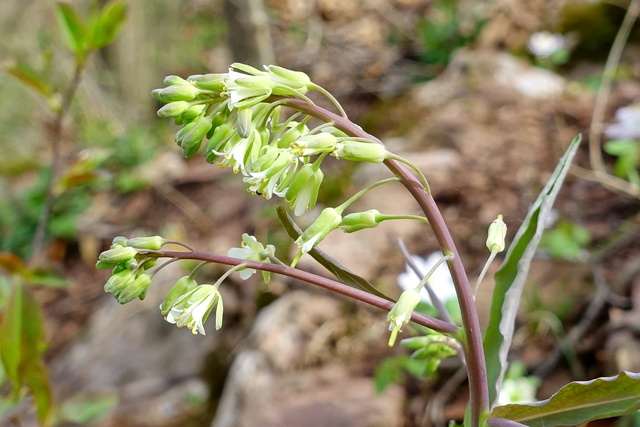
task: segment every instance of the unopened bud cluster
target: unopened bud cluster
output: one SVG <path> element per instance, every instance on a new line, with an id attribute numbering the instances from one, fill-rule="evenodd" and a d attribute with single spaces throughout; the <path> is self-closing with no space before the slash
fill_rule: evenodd
<path id="1" fill-rule="evenodd" d="M 149 257 L 143 253 L 148 250 L 159 250 L 164 244 L 164 240 L 159 236 L 134 238 L 129 239 L 119 236 L 113 239 L 110 249 L 100 253 L 96 267 L 100 269 L 113 268 L 112 276 L 105 285 L 104 289 L 107 293 L 112 293 L 119 303 L 124 304 L 136 298 L 144 299 L 148 288 L 151 283 L 151 275 L 145 271 L 156 264 L 156 259 Z"/>
<path id="2" fill-rule="evenodd" d="M 275 195 L 285 199 L 297 216 L 314 207 L 324 176 L 320 166 L 326 155 L 350 161 L 383 162 L 389 154 L 381 144 L 350 139 L 343 133 L 329 124 L 313 129 L 307 127 L 310 116 L 281 118 L 281 106 L 277 103 L 284 97 L 295 97 L 308 100 L 305 94 L 318 87 L 303 73 L 272 65 L 265 67 L 264 71 L 242 64 L 232 64 L 228 73 L 193 75 L 184 79 L 177 76 L 168 76 L 164 81 L 167 87 L 152 91 L 156 99 L 166 104 L 157 111 L 160 117 L 173 117 L 176 123 L 183 126 L 176 134 L 175 138 L 185 157 L 193 156 L 204 144 L 204 155 L 207 162 L 230 168 L 237 173 L 241 173 L 249 191 L 269 199 Z"/>

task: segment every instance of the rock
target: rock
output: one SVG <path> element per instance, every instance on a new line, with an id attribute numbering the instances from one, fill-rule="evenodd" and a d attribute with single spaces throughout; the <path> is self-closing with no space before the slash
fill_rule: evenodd
<path id="1" fill-rule="evenodd" d="M 404 391 L 398 386 L 390 386 L 384 394 L 375 394 L 372 379 L 352 374 L 332 353 L 333 344 L 339 335 L 344 333 L 344 319 L 341 313 L 341 302 L 335 298 L 299 291 L 295 291 L 285 295 L 262 311 L 257 318 L 247 343 L 233 363 L 216 416 L 212 427 L 287 426 L 305 425 L 310 427 L 330 426 L 401 426 Z"/>

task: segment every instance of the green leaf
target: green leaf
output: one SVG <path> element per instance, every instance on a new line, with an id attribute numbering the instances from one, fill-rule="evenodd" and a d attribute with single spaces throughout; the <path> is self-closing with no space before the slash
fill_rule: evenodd
<path id="1" fill-rule="evenodd" d="M 491 404 L 496 401 L 501 383 L 508 365 L 507 358 L 513 335 L 515 318 L 531 261 L 545 228 L 545 223 L 581 140 L 581 136 L 577 136 L 571 143 L 522 224 L 508 250 L 502 265 L 495 275 L 495 288 L 492 299 L 489 322 L 484 340 L 484 345 L 487 369 L 490 399 Z"/>
<path id="2" fill-rule="evenodd" d="M 37 72 L 30 66 L 24 63 L 19 62 L 9 66 L 4 70 L 9 74 L 20 80 L 24 84 L 34 90 L 48 100 L 54 96 L 53 91 Z"/>
<path id="3" fill-rule="evenodd" d="M 22 322 L 23 324 L 22 307 L 23 286 L 18 280 L 14 280 L 11 292 L 6 302 L 0 325 L 0 359 L 2 362 L 5 374 L 12 385 L 14 400 L 19 397 L 22 380 L 20 368 L 21 358 Z"/>
<path id="4" fill-rule="evenodd" d="M 598 378 L 590 381 L 573 382 L 563 387 L 549 399 L 529 404 L 513 404 L 497 407 L 492 410 L 491 416 L 505 418 L 522 423 L 531 427 L 558 426 L 573 426 L 594 420 L 619 416 L 632 413 L 640 409 L 640 374 L 635 373 L 621 372 L 618 376 Z"/>
<path id="5" fill-rule="evenodd" d="M 34 400 L 41 425 L 49 425 L 52 417 L 52 397 L 47 371 L 42 359 L 46 346 L 44 338 L 44 325 L 39 306 L 18 277 L 14 276 L 13 288 L 7 302 L 0 327 L 0 356 L 6 375 L 12 385 L 14 399 L 19 399 L 23 385 L 27 386 Z"/>
<path id="6" fill-rule="evenodd" d="M 65 422 L 85 425 L 96 422 L 103 418 L 118 402 L 117 396 L 109 393 L 85 393 L 76 395 L 65 401 L 61 405 L 56 418 L 59 423 Z"/>
<path id="7" fill-rule="evenodd" d="M 319 263 L 332 273 L 336 278 L 345 284 L 365 291 L 390 301 L 394 301 L 393 299 L 377 289 L 377 288 L 365 279 L 358 275 L 352 272 L 337 261 L 316 247 L 307 253 L 314 258 Z M 283 206 L 278 206 L 277 211 L 278 217 L 290 238 L 295 240 L 303 233 L 300 229 L 290 217 Z"/>
<path id="8" fill-rule="evenodd" d="M 122 1 L 116 0 L 109 2 L 104 6 L 97 19 L 91 23 L 89 31 L 90 35 L 89 46 L 94 49 L 99 49 L 111 43 L 118 35 L 126 18 L 127 10 L 126 6 Z"/>
<path id="9" fill-rule="evenodd" d="M 87 32 L 83 19 L 76 8 L 68 3 L 58 2 L 56 5 L 56 17 L 63 41 L 67 47 L 79 57 L 84 57 L 86 53 L 85 49 Z"/>

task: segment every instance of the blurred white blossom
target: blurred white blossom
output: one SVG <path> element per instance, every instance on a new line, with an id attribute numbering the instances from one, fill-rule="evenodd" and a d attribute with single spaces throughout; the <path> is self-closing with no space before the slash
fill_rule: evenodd
<path id="1" fill-rule="evenodd" d="M 528 50 L 536 57 L 540 59 L 548 58 L 557 52 L 565 48 L 566 48 L 566 38 L 561 34 L 553 33 L 546 31 L 538 32 L 531 35 L 528 41 L 527 46 Z"/>
<path id="2" fill-rule="evenodd" d="M 615 114 L 616 122 L 608 126 L 605 131 L 606 138 L 617 140 L 633 140 L 640 139 L 640 104 L 632 104 L 618 109 Z"/>
<path id="3" fill-rule="evenodd" d="M 524 364 L 520 361 L 516 360 L 511 363 L 504 378 L 498 400 L 498 405 L 502 405 L 532 402 L 536 401 L 536 396 L 537 390 L 540 384 L 540 378 L 533 376 L 528 376 Z"/>
<path id="4" fill-rule="evenodd" d="M 449 300 L 457 299 L 454 284 L 446 263 L 442 263 L 438 267 L 427 281 L 430 286 L 437 296 L 443 303 Z M 422 279 L 407 264 L 405 272 L 398 275 L 398 285 L 405 291 L 416 288 Z M 425 259 L 418 256 L 412 255 L 412 258 L 422 273 L 426 275 L 436 263 L 443 258 L 442 252 L 434 252 Z M 423 302 L 431 303 L 428 293 L 423 287 L 419 295 Z"/>

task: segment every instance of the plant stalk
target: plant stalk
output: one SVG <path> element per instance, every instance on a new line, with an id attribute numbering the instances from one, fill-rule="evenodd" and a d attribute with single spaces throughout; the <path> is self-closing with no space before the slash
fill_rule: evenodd
<path id="1" fill-rule="evenodd" d="M 161 251 L 140 251 L 141 254 L 158 257 L 165 257 L 183 260 L 187 259 L 203 261 L 220 264 L 236 266 L 240 264 L 245 264 L 249 268 L 276 273 L 310 283 L 381 309 L 387 311 L 392 309 L 395 303 L 356 288 L 351 287 L 340 282 L 308 272 L 283 265 L 252 261 L 198 251 Z M 460 334 L 460 328 L 453 324 L 415 312 L 410 317 L 413 322 L 443 333 L 454 336 Z"/>
<path id="2" fill-rule="evenodd" d="M 461 309 L 463 327 L 465 336 L 461 337 L 468 369 L 470 396 L 471 427 L 479 427 L 480 418 L 489 411 L 489 399 L 485 357 L 482 342 L 482 337 L 472 289 L 453 239 L 432 195 L 406 165 L 394 160 L 389 159 L 384 162 L 391 172 L 400 178 L 402 183 L 414 197 L 430 223 L 436 238 L 444 254 L 454 256 L 447 263 L 451 273 Z M 328 122 L 333 122 L 335 127 L 354 137 L 370 139 L 373 143 L 382 143 L 380 141 L 349 120 L 316 105 L 297 99 L 289 99 L 284 104 L 297 110 Z"/>

